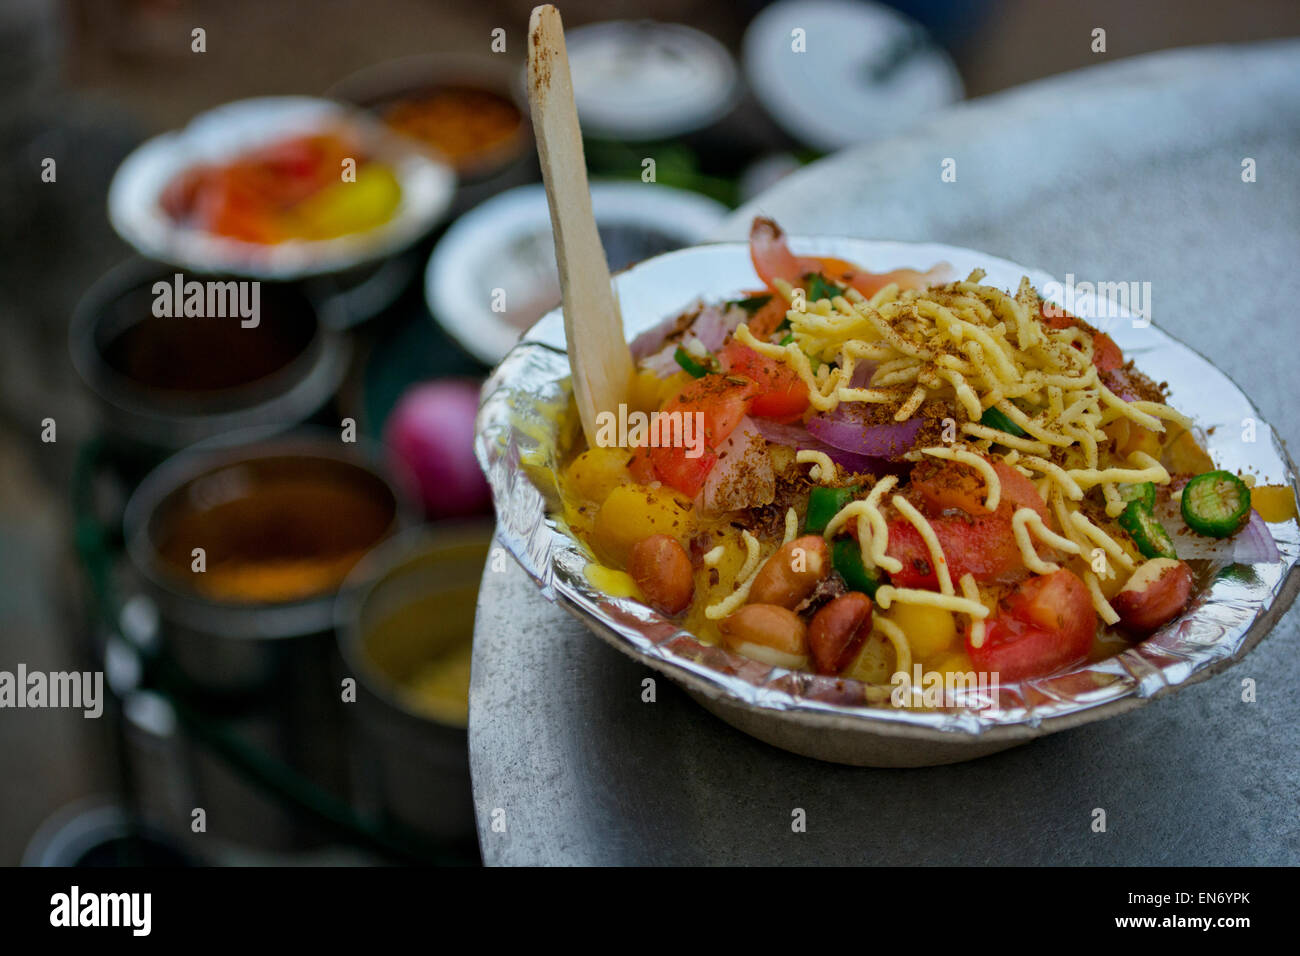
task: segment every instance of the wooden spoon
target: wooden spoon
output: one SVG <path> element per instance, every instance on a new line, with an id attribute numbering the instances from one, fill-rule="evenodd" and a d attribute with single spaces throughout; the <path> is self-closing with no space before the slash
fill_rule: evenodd
<path id="1" fill-rule="evenodd" d="M 593 214 L 582 143 L 560 14 L 552 4 L 533 8 L 529 26 L 528 61 L 528 96 L 538 153 L 549 207 L 562 292 L 564 324 L 575 398 L 588 444 L 596 447 L 597 414 L 608 411 L 617 418 L 619 406 L 627 403 L 633 375 L 633 362 L 624 334 L 620 310 L 611 283 L 610 273 Z"/>

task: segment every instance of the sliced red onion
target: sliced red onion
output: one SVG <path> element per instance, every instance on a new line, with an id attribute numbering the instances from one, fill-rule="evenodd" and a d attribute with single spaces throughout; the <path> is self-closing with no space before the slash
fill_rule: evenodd
<path id="1" fill-rule="evenodd" d="M 706 513 L 718 513 L 768 504 L 773 501 L 775 494 L 775 479 L 766 443 L 752 418 L 746 416 L 717 450 L 719 459 L 707 476 L 701 494 L 701 506 Z"/>
<path id="2" fill-rule="evenodd" d="M 691 331 L 710 352 L 716 352 L 722 347 L 727 337 L 740 323 L 744 316 L 743 310 L 736 308 L 724 308 L 711 304 L 703 309 L 691 327 Z"/>
<path id="3" fill-rule="evenodd" d="M 1275 541 L 1264 519 L 1252 508 L 1247 524 L 1235 537 L 1234 560 L 1239 563 L 1273 563 L 1282 560 Z"/>
<path id="4" fill-rule="evenodd" d="M 1184 523 L 1178 502 L 1171 500 L 1158 504 L 1155 514 L 1170 536 L 1179 559 L 1204 560 L 1240 564 L 1273 563 L 1280 560 L 1280 554 L 1275 541 L 1266 524 L 1257 512 L 1252 509 L 1247 524 L 1236 534 L 1229 538 L 1217 539 L 1196 533 Z"/>
<path id="5" fill-rule="evenodd" d="M 832 414 L 815 416 L 808 421 L 808 430 L 815 437 L 828 444 L 853 454 L 877 458 L 897 458 L 912 449 L 922 424 L 921 418 L 912 418 L 903 422 L 868 425 L 851 417 Z"/>
<path id="6" fill-rule="evenodd" d="M 756 417 L 754 423 L 759 433 L 771 443 L 800 450 L 818 451 L 828 455 L 845 473 L 881 475 L 896 471 L 897 467 L 883 459 L 853 453 L 826 443 L 816 438 L 801 424 L 784 424 Z"/>
<path id="7" fill-rule="evenodd" d="M 681 366 L 677 362 L 675 356 L 677 342 L 672 342 L 656 352 L 640 360 L 638 364 L 642 368 L 653 371 L 660 378 L 665 378 L 681 370 Z"/>
<path id="8" fill-rule="evenodd" d="M 875 362 L 863 360 L 858 360 L 854 367 L 854 372 L 850 379 L 849 387 L 858 388 L 865 388 L 869 386 L 871 379 L 879 365 Z"/>

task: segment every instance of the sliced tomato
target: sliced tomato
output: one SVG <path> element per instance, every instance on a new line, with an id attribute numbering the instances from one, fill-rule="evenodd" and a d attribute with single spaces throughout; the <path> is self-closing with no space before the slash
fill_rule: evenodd
<path id="1" fill-rule="evenodd" d="M 704 432 L 704 452 L 694 456 L 694 449 L 677 444 L 649 448 L 649 456 L 657 479 L 691 497 L 699 493 L 707 476 L 717 461 L 716 449 L 728 438 L 748 413 L 758 388 L 751 380 L 712 374 L 692 382 L 680 393 L 666 403 L 661 412 L 701 416 Z M 691 428 L 694 435 L 696 419 L 692 419 Z"/>
<path id="2" fill-rule="evenodd" d="M 972 517 L 948 515 L 929 519 L 947 561 L 951 578 L 955 582 L 968 572 L 978 581 L 988 581 L 1011 575 L 1023 568 L 1023 562 L 1009 517 L 999 513 Z M 899 517 L 887 522 L 888 540 L 886 553 L 903 563 L 902 570 L 890 575 L 892 583 L 902 587 L 937 589 L 938 579 L 927 547 L 919 532 L 907 519 Z"/>
<path id="3" fill-rule="evenodd" d="M 915 493 L 928 514 L 939 515 L 950 509 L 957 509 L 973 516 L 990 514 L 985 505 L 987 486 L 985 480 L 972 466 L 957 462 L 935 461 L 916 467 L 908 486 L 909 494 Z M 1004 462 L 990 462 L 999 479 L 1001 488 L 998 512 L 1009 518 L 1020 507 L 1033 508 L 1046 522 L 1048 518 L 1047 505 L 1030 479 Z"/>
<path id="4" fill-rule="evenodd" d="M 655 476 L 658 480 L 690 497 L 694 498 L 702 489 L 708 475 L 719 460 L 715 452 L 706 449 L 700 456 L 693 458 L 686 456 L 685 449 L 674 447 L 648 449 Z"/>
<path id="5" fill-rule="evenodd" d="M 946 269 L 942 264 L 924 273 L 911 269 L 900 269 L 885 273 L 873 273 L 840 259 L 830 258 L 820 258 L 818 271 L 834 284 L 851 286 L 866 297 L 870 297 L 889 284 L 897 284 L 901 290 L 925 288 L 934 282 L 940 281 Z"/>
<path id="6" fill-rule="evenodd" d="M 779 279 L 791 284 L 797 284 L 804 274 L 817 268 L 816 260 L 798 258 L 790 251 L 783 231 L 773 220 L 757 216 L 753 221 L 749 238 L 752 263 L 759 278 L 770 288 L 775 288 L 775 280 Z"/>
<path id="7" fill-rule="evenodd" d="M 761 340 L 766 340 L 774 333 L 784 320 L 788 311 L 788 304 L 779 294 L 773 293 L 771 300 L 757 310 L 753 316 L 748 319 L 747 324 L 750 331 L 755 337 Z"/>
<path id="8" fill-rule="evenodd" d="M 1092 360 L 1099 372 L 1109 372 L 1117 369 L 1124 365 L 1123 353 L 1116 343 L 1106 334 L 1102 332 L 1096 332 L 1093 337 L 1094 352 Z"/>
<path id="9" fill-rule="evenodd" d="M 809 402 L 807 386 L 797 373 L 788 366 L 733 340 L 723 347 L 718 356 L 723 369 L 732 374 L 742 376 L 754 382 L 758 391 L 750 407 L 750 413 L 756 416 L 789 422 L 799 418 L 808 407 Z"/>
<path id="10" fill-rule="evenodd" d="M 969 656 L 979 671 L 998 673 L 1001 680 L 1014 681 L 1047 674 L 1086 656 L 1096 632 L 1096 617 L 1086 585 L 1070 571 L 1063 569 L 1048 575 L 1030 577 L 1002 602 L 996 615 L 985 622 L 985 639 L 980 647 L 967 646 Z"/>

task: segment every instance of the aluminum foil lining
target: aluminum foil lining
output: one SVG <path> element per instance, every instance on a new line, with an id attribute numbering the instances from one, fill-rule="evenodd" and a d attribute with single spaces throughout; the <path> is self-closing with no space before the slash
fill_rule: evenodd
<path id="1" fill-rule="evenodd" d="M 1042 678 L 1002 685 L 991 706 L 922 710 L 867 703 L 862 683 L 771 667 L 701 641 L 636 600 L 607 596 L 588 582 L 583 571 L 591 559 L 584 545 L 555 517 L 556 477 L 564 450 L 577 436 L 576 416 L 569 417 L 570 384 L 561 313 L 557 310 L 544 317 L 509 354 L 487 382 L 477 425 L 476 454 L 494 492 L 499 537 L 550 600 L 565 608 L 624 652 L 700 693 L 766 710 L 828 715 L 881 725 L 897 724 L 974 736 L 994 728 L 1031 727 L 1130 699 L 1130 706 L 1209 676 L 1241 658 L 1266 634 L 1300 589 L 1300 524 L 1269 524 L 1282 558 L 1276 563 L 1224 567 L 1181 617 L 1115 657 Z M 1112 336 L 1143 372 L 1170 385 L 1170 402 L 1208 431 L 1208 450 L 1220 467 L 1255 475 L 1260 483 L 1296 485 L 1295 469 L 1276 434 L 1242 392 L 1204 357 L 1121 309 L 1112 319 L 1097 317 L 1103 304 L 1093 294 L 1068 297 L 1050 295 Z M 758 286 L 745 243 L 721 243 L 672 252 L 640 264 L 615 278 L 629 340 L 697 301 L 726 300 Z M 906 267 L 924 269 L 945 260 L 961 278 L 977 266 L 987 272 L 984 282 L 1013 291 L 1024 274 L 1046 295 L 1056 289 L 1050 275 L 970 250 L 940 245 L 823 238 L 790 241 L 797 254 L 836 256 L 877 271 Z M 1257 421 L 1255 443 L 1242 442 L 1242 421 Z"/>

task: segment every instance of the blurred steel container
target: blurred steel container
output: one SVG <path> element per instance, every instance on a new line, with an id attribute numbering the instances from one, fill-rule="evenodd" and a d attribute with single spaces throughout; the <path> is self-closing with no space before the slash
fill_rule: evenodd
<path id="1" fill-rule="evenodd" d="M 504 189 L 538 180 L 540 175 L 533 147 L 529 107 L 518 81 L 519 61 L 502 56 L 459 54 L 420 54 L 377 63 L 346 77 L 327 90 L 327 95 L 377 113 L 401 100 L 451 88 L 483 90 L 507 100 L 520 112 L 519 134 L 510 141 L 507 149 L 490 151 L 484 162 L 457 169 L 457 193 L 452 206 L 452 219 Z"/>
<path id="2" fill-rule="evenodd" d="M 383 816 L 435 842 L 472 840 L 475 830 L 469 771 L 466 725 L 455 715 L 421 705 L 420 691 L 410 686 L 424 665 L 458 651 L 467 654 L 472 638 L 478 588 L 493 541 L 491 522 L 450 523 L 415 530 L 393 539 L 367 557 L 351 574 L 338 605 L 337 628 L 341 656 L 358 683 L 357 719 L 354 725 L 358 797 L 373 804 Z"/>
<path id="3" fill-rule="evenodd" d="M 242 329 L 239 317 L 158 317 L 153 314 L 155 282 L 173 284 L 176 274 L 204 283 L 215 277 L 184 274 L 178 269 L 134 257 L 109 271 L 86 292 L 75 310 L 69 331 L 69 347 L 74 367 L 97 398 L 110 436 L 134 451 L 171 453 L 208 438 L 254 426 L 285 429 L 308 420 L 331 401 L 346 371 L 351 349 L 329 307 L 296 284 L 261 282 L 258 325 Z"/>
<path id="4" fill-rule="evenodd" d="M 411 518 L 404 494 L 381 472 L 374 452 L 326 436 L 294 434 L 242 446 L 200 445 L 176 455 L 154 470 L 140 485 L 126 506 L 124 525 L 128 557 L 160 615 L 159 640 L 185 703 L 205 720 L 220 722 L 246 746 L 276 758 L 337 796 L 347 795 L 347 758 L 343 737 L 344 715 L 332 626 L 338 583 L 298 599 L 235 599 L 211 592 L 187 585 L 168 554 L 179 546 L 187 556 L 191 545 L 205 548 L 206 576 L 219 571 L 243 549 L 291 564 L 297 560 L 290 542 L 321 542 L 336 552 L 328 556 L 342 581 L 350 554 L 361 554 L 393 534 Z M 196 746 L 189 769 L 194 800 L 207 811 L 209 831 L 226 840 L 273 849 L 291 849 L 317 842 L 320 835 L 206 749 Z M 364 520 L 350 519 L 341 509 L 285 496 L 284 481 L 324 482 L 368 505 Z M 249 505 L 253 493 L 281 483 L 273 501 Z M 196 523 L 191 514 L 202 514 L 207 524 Z M 175 535 L 189 535 L 178 546 Z"/>

